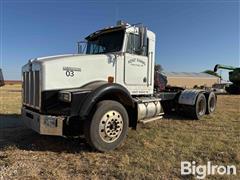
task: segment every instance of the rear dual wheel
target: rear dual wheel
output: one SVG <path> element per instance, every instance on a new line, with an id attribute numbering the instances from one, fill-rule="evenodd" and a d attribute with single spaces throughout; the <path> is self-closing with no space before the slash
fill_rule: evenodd
<path id="1" fill-rule="evenodd" d="M 190 114 L 193 119 L 197 119 L 198 120 L 202 118 L 205 114 L 210 114 L 214 112 L 216 108 L 216 97 L 215 93 L 211 92 L 210 93 L 205 95 L 202 93 L 199 94 L 196 99 L 196 102 L 192 109 Z"/>
<path id="2" fill-rule="evenodd" d="M 123 142 L 126 137 L 127 133 L 129 120 L 128 119 L 128 114 L 126 110 L 123 105 L 115 101 L 107 100 L 105 100 L 98 103 L 95 111 L 93 115 L 91 120 L 86 120 L 85 124 L 84 133 L 88 143 L 95 149 L 102 152 L 109 151 L 114 149 L 118 147 Z"/>
<path id="3" fill-rule="evenodd" d="M 201 117 L 205 115 L 207 106 L 206 98 L 204 94 L 202 93 L 200 93 L 197 97 L 196 102 L 193 108 L 192 113 L 193 114 L 191 114 L 193 118 L 198 120 L 202 118 Z"/>
<path id="4" fill-rule="evenodd" d="M 216 108 L 217 97 L 216 96 L 214 92 L 209 92 L 211 93 L 207 94 L 207 105 L 206 114 L 210 114 L 214 112 Z"/>

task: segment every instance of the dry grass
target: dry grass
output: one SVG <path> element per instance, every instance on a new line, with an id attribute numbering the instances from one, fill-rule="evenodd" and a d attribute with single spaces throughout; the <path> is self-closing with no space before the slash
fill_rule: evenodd
<path id="1" fill-rule="evenodd" d="M 180 164 L 181 160 L 190 161 L 195 161 L 199 164 L 205 164 L 210 160 L 212 164 L 227 165 L 237 165 L 237 176 L 208 176 L 207 179 L 240 179 L 240 96 L 222 95 L 218 97 L 218 106 L 217 110 L 214 114 L 199 121 L 192 121 L 175 117 L 165 119 L 145 125 L 140 125 L 137 131 L 130 130 L 124 145 L 116 150 L 108 153 L 101 153 L 91 152 L 90 148 L 86 145 L 83 139 L 72 139 L 70 140 L 59 137 L 40 136 L 32 131 L 22 127 L 7 129 L 0 129 L 0 178 L 13 179 L 87 179 L 93 178 L 98 179 L 106 178 L 113 179 L 183 179 L 180 174 Z M 7 86 L 0 89 L 0 98 L 1 102 L 0 113 L 9 115 L 14 114 L 19 114 L 20 110 L 20 92 L 8 91 L 15 89 L 19 89 L 21 86 Z M 194 179 L 191 175 L 188 179 Z"/>
<path id="2" fill-rule="evenodd" d="M 21 84 L 17 83 L 19 84 L 7 85 L 3 87 L 0 87 L 0 114 L 20 114 L 21 102 Z"/>

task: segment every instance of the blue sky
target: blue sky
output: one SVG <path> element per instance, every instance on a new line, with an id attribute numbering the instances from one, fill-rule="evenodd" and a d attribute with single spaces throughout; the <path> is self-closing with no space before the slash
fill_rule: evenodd
<path id="1" fill-rule="evenodd" d="M 0 50 L 1 66 L 4 71 L 5 79 L 21 79 L 21 67 L 31 58 L 57 54 L 72 53 L 76 52 L 76 42 L 82 39 L 90 33 L 103 27 L 115 24 L 117 20 L 122 19 L 130 23 L 136 23 L 141 22 L 157 34 L 156 57 L 157 63 L 160 63 L 166 71 L 175 71 L 200 72 L 207 69 L 213 69 L 214 65 L 218 63 L 239 66 L 240 62 L 240 24 L 239 20 L 240 16 L 240 1 L 190 0 L 169 0 L 129 1 L 125 0 L 119 1 L 112 1 L 108 0 L 100 1 L 53 0 L 1 0 L 1 5 L 0 12 L 1 46 Z"/>

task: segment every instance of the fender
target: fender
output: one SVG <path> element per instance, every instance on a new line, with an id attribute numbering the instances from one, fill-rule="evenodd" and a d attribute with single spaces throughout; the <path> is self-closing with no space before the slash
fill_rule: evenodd
<path id="1" fill-rule="evenodd" d="M 180 104 L 187 105 L 191 105 L 193 106 L 195 104 L 197 96 L 200 94 L 198 93 L 205 92 L 204 90 L 188 89 L 183 91 L 182 91 L 179 97 L 178 102 Z"/>
<path id="2" fill-rule="evenodd" d="M 132 98 L 132 97 L 127 89 L 121 85 L 116 83 L 109 83 L 105 81 L 97 81 L 86 84 L 82 87 L 71 92 L 72 96 L 71 109 L 71 116 L 80 116 L 81 119 L 86 117 L 90 114 L 93 107 L 100 101 L 106 99 L 110 99 L 120 101 L 124 106 L 133 107 L 134 107 L 134 102 Z"/>
<path id="3" fill-rule="evenodd" d="M 90 113 L 92 109 L 96 104 L 98 102 L 101 100 L 108 99 L 113 99 L 118 100 L 125 106 L 135 107 L 134 106 L 134 102 L 132 98 L 132 97 L 127 89 L 121 85 L 116 83 L 107 83 L 107 82 L 103 84 L 99 84 L 99 86 L 94 86 L 95 88 L 87 97 L 84 101 L 81 107 L 79 113 L 80 117 L 87 117 L 89 113 Z"/>

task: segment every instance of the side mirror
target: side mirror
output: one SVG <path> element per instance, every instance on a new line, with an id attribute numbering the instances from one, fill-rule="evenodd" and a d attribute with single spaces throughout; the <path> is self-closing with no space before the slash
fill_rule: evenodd
<path id="1" fill-rule="evenodd" d="M 140 49 L 143 53 L 144 51 L 144 50 L 147 46 L 147 27 L 142 26 L 140 27 L 139 28 L 140 42 Z"/>

